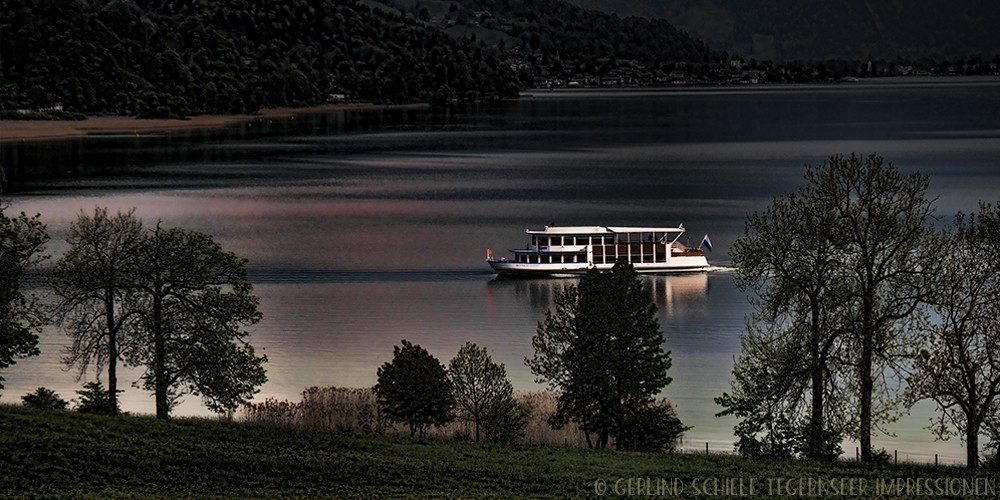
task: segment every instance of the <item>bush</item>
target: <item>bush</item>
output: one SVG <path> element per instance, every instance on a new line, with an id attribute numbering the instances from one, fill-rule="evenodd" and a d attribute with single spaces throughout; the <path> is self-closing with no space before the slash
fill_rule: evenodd
<path id="1" fill-rule="evenodd" d="M 989 470 L 1000 471 L 1000 439 L 996 439 L 999 437 L 996 432 L 990 432 L 994 436 L 994 440 L 987 444 L 984 448 L 984 453 L 980 461 L 981 468 L 982 467 Z"/>
<path id="2" fill-rule="evenodd" d="M 888 464 L 893 463 L 894 459 L 894 455 L 889 453 L 885 448 L 882 448 L 877 450 L 873 450 L 871 461 L 873 463 L 884 464 Z"/>
<path id="3" fill-rule="evenodd" d="M 34 393 L 30 393 L 22 396 L 23 406 L 38 410 L 65 410 L 68 406 L 68 402 L 60 398 L 53 390 L 42 387 L 38 387 Z"/>
<path id="4" fill-rule="evenodd" d="M 831 429 L 824 429 L 820 431 L 820 435 L 818 439 L 819 446 L 811 447 L 811 429 L 808 422 L 803 423 L 799 434 L 798 441 L 795 446 L 797 452 L 801 457 L 810 459 L 831 461 L 836 459 L 844 452 L 840 444 L 843 438 L 842 432 Z M 889 457 L 887 451 L 885 456 Z"/>
<path id="5" fill-rule="evenodd" d="M 501 443 L 511 443 L 518 442 L 524 437 L 533 409 L 532 404 L 511 397 L 498 400 L 487 410 L 486 416 L 481 423 L 481 430 L 486 441 Z"/>
<path id="6" fill-rule="evenodd" d="M 735 426 L 734 431 L 739 440 L 735 444 L 737 453 L 744 457 L 754 459 L 788 459 L 794 457 L 797 437 L 797 433 L 794 423 L 784 416 L 776 415 L 750 415 Z"/>
<path id="7" fill-rule="evenodd" d="M 674 408 L 669 401 L 662 399 L 640 407 L 637 412 L 626 421 L 627 428 L 618 430 L 616 448 L 624 450 L 655 452 L 668 452 L 674 450 L 674 446 L 680 437 L 689 427 L 684 426 L 679 419 Z"/>
<path id="8" fill-rule="evenodd" d="M 102 383 L 98 381 L 92 381 L 84 385 L 84 389 L 76 392 L 80 396 L 80 400 L 76 407 L 77 412 L 85 413 L 109 415 L 116 415 L 119 411 L 118 407 L 112 403 L 109 392 L 104 387 Z"/>

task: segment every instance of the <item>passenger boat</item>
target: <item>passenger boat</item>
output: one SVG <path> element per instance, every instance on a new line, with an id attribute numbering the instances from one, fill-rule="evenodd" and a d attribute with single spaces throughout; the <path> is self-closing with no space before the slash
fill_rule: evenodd
<path id="1" fill-rule="evenodd" d="M 678 241 L 686 231 L 682 224 L 676 227 L 558 226 L 550 225 L 541 230 L 528 229 L 526 233 L 532 238 L 524 248 L 511 249 L 512 258 L 494 256 L 492 250 L 488 249 L 486 261 L 499 275 L 545 275 L 582 274 L 592 267 L 599 269 L 611 269 L 618 258 L 625 258 L 639 273 L 700 272 L 708 271 L 710 267 L 703 249 L 712 250 L 711 241 L 706 234 L 696 249 Z"/>

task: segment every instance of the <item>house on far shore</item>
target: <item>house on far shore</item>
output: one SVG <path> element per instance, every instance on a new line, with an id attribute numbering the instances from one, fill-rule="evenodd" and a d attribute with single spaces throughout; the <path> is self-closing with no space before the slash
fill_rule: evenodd
<path id="1" fill-rule="evenodd" d="M 34 109 L 20 108 L 16 109 L 16 113 L 21 114 L 43 113 L 50 112 L 59 112 L 63 111 L 63 104 L 60 102 L 56 102 L 49 105 L 50 106 L 41 107 Z"/>

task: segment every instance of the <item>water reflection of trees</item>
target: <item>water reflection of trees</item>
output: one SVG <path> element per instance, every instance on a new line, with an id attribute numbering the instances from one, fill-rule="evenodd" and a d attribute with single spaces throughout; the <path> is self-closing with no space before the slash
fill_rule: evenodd
<path id="1" fill-rule="evenodd" d="M 707 272 L 695 274 L 659 275 L 642 275 L 641 278 L 661 313 L 668 314 L 673 312 L 679 307 L 689 307 L 706 302 L 709 289 L 709 280 Z M 579 284 L 579 278 L 526 278 L 520 279 L 499 277 L 487 283 L 492 294 L 510 294 L 519 302 L 526 303 L 534 313 L 541 315 L 551 307 L 555 294 L 564 287 Z"/>
<path id="2" fill-rule="evenodd" d="M 168 132 L 150 131 L 32 141 L 9 142 L 0 147 L 0 162 L 7 171 L 8 191 L 46 186 L 62 180 L 101 179 L 121 179 L 125 185 L 133 185 L 136 176 L 188 182 L 192 179 L 224 181 L 234 179 L 238 181 L 249 175 L 242 169 L 227 172 L 217 168 L 207 170 L 188 167 L 208 163 L 230 164 L 279 157 L 363 152 L 375 148 L 399 147 L 374 144 L 370 142 L 344 140 L 343 133 L 377 131 L 414 124 L 413 129 L 430 129 L 440 122 L 449 123 L 452 116 L 409 109 L 364 109 L 304 114 L 291 118 L 259 118 L 223 127 L 186 129 Z M 267 172 L 270 176 L 288 173 L 281 170 Z"/>

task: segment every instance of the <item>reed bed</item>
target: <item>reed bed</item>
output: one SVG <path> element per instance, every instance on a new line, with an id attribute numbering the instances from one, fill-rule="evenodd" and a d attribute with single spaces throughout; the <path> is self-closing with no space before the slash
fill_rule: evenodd
<path id="1" fill-rule="evenodd" d="M 247 423 L 309 429 L 368 434 L 409 435 L 409 428 L 405 425 L 392 423 L 379 412 L 374 393 L 367 388 L 311 387 L 302 392 L 302 400 L 298 402 L 270 399 L 243 407 L 239 416 L 240 420 Z M 516 391 L 515 398 L 531 409 L 524 435 L 515 441 L 517 443 L 572 447 L 587 447 L 586 437 L 576 424 L 569 424 L 560 429 L 552 429 L 548 422 L 549 417 L 556 411 L 556 394 L 549 391 Z M 457 420 L 446 426 L 430 428 L 426 435 L 445 438 L 468 439 L 474 434 L 473 423 Z"/>

